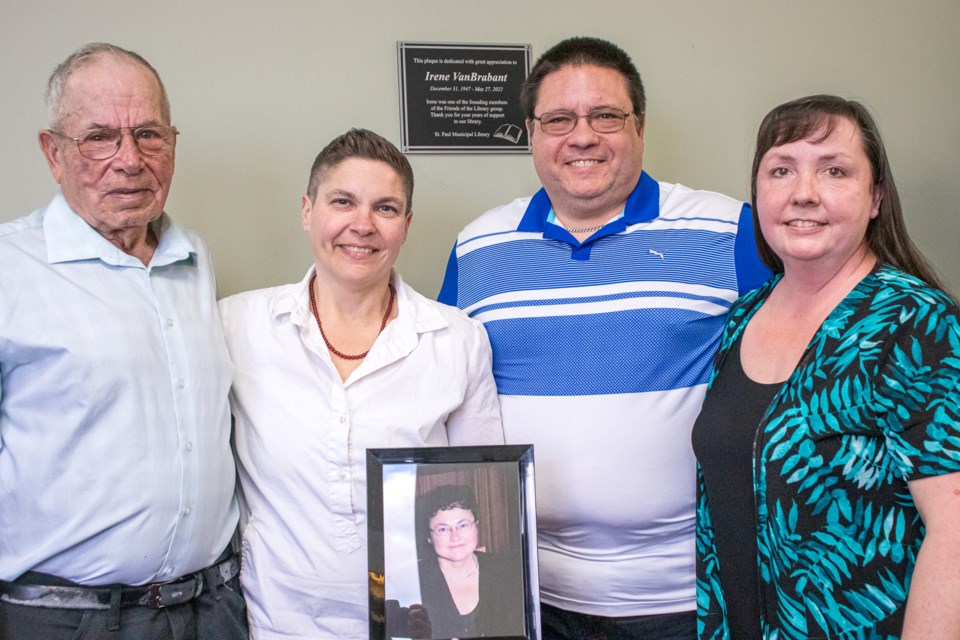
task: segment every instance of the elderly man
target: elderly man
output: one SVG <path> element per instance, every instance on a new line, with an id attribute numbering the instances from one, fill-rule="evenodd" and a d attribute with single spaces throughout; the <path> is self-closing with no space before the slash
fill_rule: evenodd
<path id="1" fill-rule="evenodd" d="M 574 37 L 551 48 L 536 63 L 521 93 L 535 167 L 544 189 L 487 213 L 466 227 L 457 240 L 440 297 L 484 322 L 491 340 L 506 441 L 536 444 L 541 590 L 544 638 L 695 638 L 694 503 L 695 460 L 690 445 L 690 432 L 701 403 L 726 312 L 737 295 L 757 286 L 770 275 L 757 258 L 749 206 L 725 196 L 656 181 L 642 170 L 646 102 L 640 76 L 627 54 L 608 41 Z"/>
<path id="2" fill-rule="evenodd" d="M 39 133 L 39 143 L 61 191 L 47 207 L 0 227 L 0 589 L 0 638 L 5 640 L 90 638 L 143 639 L 175 638 L 230 639 L 246 637 L 244 606 L 237 584 L 238 562 L 227 550 L 239 516 L 234 496 L 235 470 L 229 446 L 230 420 L 227 396 L 233 373 L 221 330 L 209 251 L 202 238 L 177 226 L 163 211 L 173 173 L 177 130 L 171 125 L 168 98 L 157 72 L 138 54 L 107 44 L 91 44 L 78 50 L 57 67 L 50 79 L 47 96 L 50 127 Z"/>

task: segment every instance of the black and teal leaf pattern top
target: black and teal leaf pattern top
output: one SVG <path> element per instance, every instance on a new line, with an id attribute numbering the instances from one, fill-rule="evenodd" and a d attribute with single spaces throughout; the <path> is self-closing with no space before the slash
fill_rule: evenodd
<path id="1" fill-rule="evenodd" d="M 960 471 L 960 315 L 954 303 L 941 292 L 890 266 L 878 266 L 831 312 L 814 337 L 792 375 L 779 390 L 758 428 L 754 450 L 754 468 L 761 620 L 766 640 L 842 639 L 847 640 L 899 639 L 913 567 L 924 536 L 923 524 L 907 485 L 908 480 Z M 725 620 L 725 601 L 745 594 L 723 594 L 707 496 L 701 474 L 698 480 L 697 553 L 697 596 L 700 640 L 730 639 Z M 728 351 L 779 280 L 779 276 L 739 300 L 731 310 L 716 360 L 716 370 L 723 366 Z"/>

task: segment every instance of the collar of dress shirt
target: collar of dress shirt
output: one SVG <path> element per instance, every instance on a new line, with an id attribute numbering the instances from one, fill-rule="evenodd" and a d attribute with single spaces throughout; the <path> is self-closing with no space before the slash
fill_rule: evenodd
<path id="1" fill-rule="evenodd" d="M 399 274 L 394 270 L 391 275 L 391 280 L 397 291 L 398 316 L 388 326 L 385 332 L 392 327 L 398 327 L 392 331 L 399 334 L 414 337 L 418 334 L 446 328 L 447 322 L 434 304 L 405 284 Z M 309 296 L 308 287 L 316 267 L 312 265 L 302 280 L 293 286 L 281 288 L 270 304 L 271 315 L 276 319 L 288 314 L 292 323 L 302 328 L 313 322 L 313 317 L 309 307 Z"/>
<path id="2" fill-rule="evenodd" d="M 43 225 L 47 248 L 47 258 L 49 264 L 96 259 L 115 266 L 146 268 L 139 260 L 125 253 L 111 243 L 73 211 L 60 193 L 52 201 L 45 211 Z M 151 267 L 163 266 L 196 256 L 197 251 L 182 229 L 165 214 L 151 224 L 159 239 L 158 245 L 150 264 Z"/>

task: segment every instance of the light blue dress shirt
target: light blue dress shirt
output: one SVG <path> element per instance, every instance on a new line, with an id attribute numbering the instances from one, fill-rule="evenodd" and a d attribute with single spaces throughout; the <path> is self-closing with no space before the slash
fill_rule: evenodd
<path id="1" fill-rule="evenodd" d="M 227 545 L 239 516 L 234 496 L 235 468 L 229 447 L 230 419 L 227 397 L 233 374 L 217 310 L 215 279 L 206 242 L 162 216 L 154 225 L 160 242 L 148 266 L 120 250 L 83 221 L 58 194 L 47 208 L 0 226 L 0 579 L 12 580 L 32 569 L 84 584 L 136 584 L 173 579 L 211 564 Z"/>

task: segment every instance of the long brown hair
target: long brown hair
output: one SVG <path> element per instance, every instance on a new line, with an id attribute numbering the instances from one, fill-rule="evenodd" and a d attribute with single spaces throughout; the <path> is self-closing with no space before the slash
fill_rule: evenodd
<path id="1" fill-rule="evenodd" d="M 871 165 L 873 186 L 881 196 L 878 215 L 869 222 L 866 233 L 867 244 L 878 259 L 920 279 L 929 285 L 949 294 L 948 290 L 908 235 L 898 193 L 878 126 L 862 103 L 832 95 L 813 95 L 782 104 L 768 113 L 760 124 L 751 176 L 751 198 L 756 239 L 760 256 L 764 263 L 775 272 L 783 272 L 783 263 L 763 237 L 758 221 L 757 182 L 760 163 L 765 154 L 773 147 L 805 139 L 817 144 L 829 136 L 840 118 L 847 119 L 859 129 L 863 142 L 863 149 Z"/>

